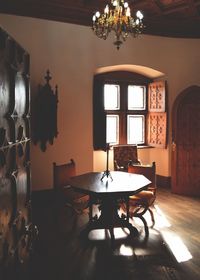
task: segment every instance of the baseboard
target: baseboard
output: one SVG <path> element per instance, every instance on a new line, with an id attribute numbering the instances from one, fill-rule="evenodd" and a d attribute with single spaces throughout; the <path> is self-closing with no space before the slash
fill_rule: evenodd
<path id="1" fill-rule="evenodd" d="M 170 189 L 171 187 L 171 177 L 167 176 L 169 177 L 166 176 L 156 175 L 156 183 L 158 187 L 161 187 Z"/>

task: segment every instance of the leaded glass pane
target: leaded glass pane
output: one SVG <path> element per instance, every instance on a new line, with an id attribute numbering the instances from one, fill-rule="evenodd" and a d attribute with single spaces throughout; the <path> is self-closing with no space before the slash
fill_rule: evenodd
<path id="1" fill-rule="evenodd" d="M 145 142 L 144 135 L 145 119 L 144 115 L 128 115 L 127 118 L 127 143 L 130 144 L 142 144 Z"/>
<path id="2" fill-rule="evenodd" d="M 119 116 L 117 115 L 107 115 L 106 118 L 106 143 L 108 143 L 117 144 L 119 139 Z"/>
<path id="3" fill-rule="evenodd" d="M 120 108 L 119 102 L 120 98 L 120 90 L 119 85 L 113 84 L 105 84 L 104 87 L 104 109 L 107 110 L 119 110 Z"/>
<path id="4" fill-rule="evenodd" d="M 145 86 L 139 86 L 129 85 L 128 88 L 128 110 L 145 110 L 146 108 L 146 90 Z"/>

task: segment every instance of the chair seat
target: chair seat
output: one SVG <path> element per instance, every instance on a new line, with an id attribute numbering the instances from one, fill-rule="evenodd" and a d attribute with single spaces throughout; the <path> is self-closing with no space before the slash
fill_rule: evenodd
<path id="1" fill-rule="evenodd" d="M 80 212 L 87 208 L 89 203 L 89 196 L 87 195 L 76 192 L 70 187 L 69 188 L 65 188 L 62 190 L 62 194 L 64 194 L 65 202 L 65 204 L 72 207 L 78 211 L 79 212 L 80 210 Z"/>
<path id="2" fill-rule="evenodd" d="M 129 197 L 130 201 L 129 199 L 130 206 L 132 206 L 136 204 L 143 203 L 150 205 L 152 205 L 155 199 L 155 195 L 153 191 L 147 190 L 143 190 L 145 191 L 141 191 L 139 194 L 135 195 Z"/>
<path id="3" fill-rule="evenodd" d="M 72 188 L 72 187 L 65 188 L 65 186 L 61 191 L 64 195 L 65 199 L 70 200 L 78 200 L 76 201 L 83 200 L 88 200 L 89 198 L 89 196 L 75 191 Z"/>

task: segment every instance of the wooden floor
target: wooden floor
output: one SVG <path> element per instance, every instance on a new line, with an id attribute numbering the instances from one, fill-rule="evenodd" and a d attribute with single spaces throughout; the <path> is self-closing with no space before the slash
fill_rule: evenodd
<path id="1" fill-rule="evenodd" d="M 189 261 L 181 262 L 180 264 L 184 271 L 189 275 L 188 279 L 200 279 L 200 220 L 199 222 L 200 214 L 200 198 L 195 198 L 189 197 L 173 194 L 168 190 L 164 189 L 160 189 L 158 192 L 158 198 L 156 203 L 164 214 L 170 225 L 168 229 L 160 229 L 163 236 L 166 236 L 166 242 L 167 240 L 167 236 L 169 237 L 169 234 L 167 235 L 167 230 L 173 236 L 181 238 L 184 244 L 192 255 L 192 257 Z M 181 253 L 181 246 L 177 246 L 177 250 Z M 177 245 L 180 243 L 177 240 Z"/>
<path id="2" fill-rule="evenodd" d="M 140 221 L 135 219 L 133 223 L 139 229 L 139 237 L 129 238 L 128 231 L 124 230 L 116 229 L 115 232 L 116 239 L 114 249 L 111 245 L 109 233 L 105 231 L 100 231 L 92 232 L 89 237 L 90 241 L 85 241 L 80 238 L 80 233 L 88 219 L 87 212 L 78 217 L 77 221 L 71 215 L 71 211 L 60 209 L 59 213 L 56 214 L 50 200 L 44 208 L 44 202 L 34 201 L 33 206 L 34 221 L 38 224 L 39 234 L 38 239 L 35 245 L 35 250 L 26 280 L 38 280 L 42 279 L 55 280 L 109 280 L 113 279 L 117 280 L 142 279 L 163 280 L 167 279 L 180 280 L 188 279 L 195 280 L 200 279 L 200 238 L 199 234 L 200 230 L 199 216 L 200 210 L 200 199 L 189 198 L 173 194 L 168 189 L 158 189 L 157 199 L 155 205 L 154 213 L 156 222 L 152 229 L 149 214 L 146 215 L 146 219 L 149 225 L 149 237 L 146 236 Z M 190 259 L 178 262 L 173 253 L 173 250 L 181 256 L 178 257 Z M 190 253 L 188 257 L 185 252 Z"/>

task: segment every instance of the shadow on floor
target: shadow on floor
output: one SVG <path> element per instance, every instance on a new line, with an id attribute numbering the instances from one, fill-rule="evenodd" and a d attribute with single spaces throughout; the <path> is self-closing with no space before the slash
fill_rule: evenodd
<path id="1" fill-rule="evenodd" d="M 44 279 L 53 280 L 108 280 L 113 279 L 118 280 L 127 280 L 131 279 L 146 280 L 155 280 L 160 279 L 167 280 L 182 280 L 187 278 L 182 273 L 178 265 L 165 244 L 159 231 L 153 228 L 149 230 L 149 237 L 145 239 L 145 233 L 142 226 L 137 224 L 139 231 L 139 237 L 130 238 L 127 230 L 115 229 L 115 244 L 112 248 L 109 233 L 104 230 L 91 232 L 89 236 L 89 240 L 84 240 L 80 238 L 80 234 L 88 220 L 88 214 L 84 213 L 76 219 L 69 209 L 60 209 L 59 213 L 56 217 L 53 209 L 48 209 L 39 210 L 37 217 L 37 221 L 39 233 L 31 263 L 29 269 L 28 279 L 35 280 L 40 280 Z"/>

